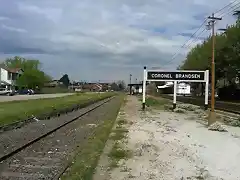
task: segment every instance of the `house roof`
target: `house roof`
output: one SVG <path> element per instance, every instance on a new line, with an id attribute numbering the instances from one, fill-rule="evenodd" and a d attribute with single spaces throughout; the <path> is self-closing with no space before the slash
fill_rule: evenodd
<path id="1" fill-rule="evenodd" d="M 7 69 L 9 72 L 16 73 L 22 70 L 23 71 L 21 68 L 9 68 Z"/>
<path id="2" fill-rule="evenodd" d="M 9 68 L 4 65 L 5 64 L 0 64 L 0 68 L 2 68 L 10 72 L 15 73 L 19 72 L 20 70 L 24 71 L 20 68 Z"/>

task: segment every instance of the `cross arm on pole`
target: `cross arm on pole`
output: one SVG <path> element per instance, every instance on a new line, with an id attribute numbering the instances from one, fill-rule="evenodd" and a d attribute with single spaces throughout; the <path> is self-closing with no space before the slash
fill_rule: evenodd
<path id="1" fill-rule="evenodd" d="M 209 16 L 208 19 L 215 20 L 222 20 L 222 18 L 215 17 L 213 16 Z"/>

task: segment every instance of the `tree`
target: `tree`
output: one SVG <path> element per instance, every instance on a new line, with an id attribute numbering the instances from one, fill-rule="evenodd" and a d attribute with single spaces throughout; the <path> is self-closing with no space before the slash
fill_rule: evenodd
<path id="1" fill-rule="evenodd" d="M 69 78 L 67 74 L 64 74 L 62 77 L 62 79 L 61 77 L 59 81 L 62 82 L 67 88 L 69 86 L 70 82 Z"/>
<path id="2" fill-rule="evenodd" d="M 117 83 L 116 84 L 115 82 L 111 84 L 111 90 L 118 91 L 119 91 L 119 87 Z"/>
<path id="3" fill-rule="evenodd" d="M 34 69 L 30 70 L 26 70 L 16 81 L 17 86 L 19 86 L 21 88 L 25 88 L 36 89 L 36 87 L 41 88 L 43 87 L 44 83 L 43 78 L 44 80 L 45 76 L 44 72 Z"/>
<path id="4" fill-rule="evenodd" d="M 240 22 L 238 21 L 233 25 L 228 27 L 226 33 L 222 34 L 216 34 L 215 59 L 215 69 L 216 85 L 220 83 L 223 80 L 230 84 L 234 83 L 234 80 L 240 71 Z M 180 67 L 180 69 L 189 70 L 202 70 L 211 69 L 212 47 L 212 38 L 208 37 L 203 43 L 198 45 L 190 50 L 185 59 L 183 64 Z M 211 70 L 210 72 L 210 84 L 211 82 Z"/>
<path id="5" fill-rule="evenodd" d="M 49 82 L 52 81 L 53 78 L 50 76 L 44 73 L 44 78 L 45 82 Z"/>
<path id="6" fill-rule="evenodd" d="M 123 90 L 126 89 L 126 85 L 124 81 L 120 80 L 122 81 L 119 81 L 117 82 L 118 88 L 121 92 Z"/>
<path id="7" fill-rule="evenodd" d="M 12 58 L 8 58 L 2 63 L 9 68 L 20 68 L 24 71 L 22 75 L 17 79 L 16 84 L 17 86 L 22 87 L 31 88 L 35 89 L 37 85 L 39 88 L 43 87 L 44 83 L 51 80 L 52 78 L 39 69 L 41 68 L 41 64 L 39 60 L 33 59 L 26 59 L 22 57 L 16 56 Z"/>
<path id="8" fill-rule="evenodd" d="M 24 70 L 24 71 L 27 70 L 32 69 L 39 70 L 41 66 L 41 64 L 39 60 L 31 59 L 27 59 L 17 56 L 16 56 L 12 58 L 7 58 L 4 63 L 7 67 L 12 68 L 20 68 Z"/>

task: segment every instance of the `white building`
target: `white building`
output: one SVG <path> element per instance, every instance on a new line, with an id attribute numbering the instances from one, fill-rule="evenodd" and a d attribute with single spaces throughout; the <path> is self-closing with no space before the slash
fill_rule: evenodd
<path id="1" fill-rule="evenodd" d="M 16 80 L 23 72 L 24 71 L 20 68 L 8 68 L 3 65 L 0 65 L 0 91 L 6 91 L 13 90 L 15 88 L 16 84 Z"/>
<path id="2" fill-rule="evenodd" d="M 182 95 L 190 95 L 191 93 L 191 88 L 190 84 L 182 82 L 179 82 L 177 85 L 177 94 Z M 165 85 L 161 86 L 158 86 L 157 88 L 157 92 L 158 90 L 159 89 L 164 89 L 170 87 L 171 87 L 175 84 L 172 82 L 166 82 Z"/>
<path id="3" fill-rule="evenodd" d="M 182 95 L 191 95 L 191 88 L 190 84 L 182 82 L 178 84 L 177 89 L 177 94 Z"/>

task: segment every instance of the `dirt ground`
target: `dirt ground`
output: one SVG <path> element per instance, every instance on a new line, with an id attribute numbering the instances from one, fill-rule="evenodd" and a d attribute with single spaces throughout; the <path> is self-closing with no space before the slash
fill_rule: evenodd
<path id="1" fill-rule="evenodd" d="M 129 127 L 128 140 L 126 146 L 133 152 L 133 156 L 127 160 L 122 161 L 120 166 L 108 172 L 108 180 L 125 180 L 132 179 L 145 180 L 149 179 L 158 180 L 233 180 L 240 180 L 240 129 L 235 127 L 225 126 L 228 132 L 220 132 L 208 130 L 204 122 L 195 115 L 189 112 L 182 114 L 160 110 L 151 110 L 144 113 L 140 111 L 141 103 L 133 96 L 129 96 L 127 104 L 124 108 L 125 116 L 128 121 L 133 121 L 133 124 Z"/>

